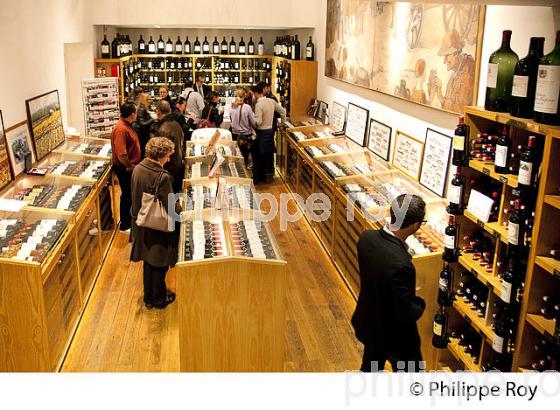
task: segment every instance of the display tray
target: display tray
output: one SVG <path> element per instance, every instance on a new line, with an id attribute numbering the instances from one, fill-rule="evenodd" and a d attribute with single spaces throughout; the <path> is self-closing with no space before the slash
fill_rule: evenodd
<path id="1" fill-rule="evenodd" d="M 70 180 L 48 176 L 45 177 L 28 175 L 20 178 L 1 194 L 3 199 L 12 199 L 26 202 L 29 207 L 47 208 L 62 211 L 77 212 L 81 206 L 91 193 L 93 186 L 91 182 L 74 182 Z"/>
<path id="2" fill-rule="evenodd" d="M 371 153 L 365 151 L 361 152 L 352 152 L 343 154 L 339 154 L 317 159 L 317 164 L 326 174 L 330 179 L 334 180 L 345 177 L 359 175 L 378 173 L 390 170 L 390 165 L 378 159 Z"/>
<path id="3" fill-rule="evenodd" d="M 214 158 L 213 156 L 208 156 L 204 157 L 199 157 L 187 158 L 186 168 L 185 173 L 186 179 L 195 179 L 208 177 L 212 168 L 212 162 Z M 249 178 L 249 174 L 245 166 L 243 158 L 227 157 L 218 169 L 214 176 L 218 177 L 220 176 L 242 178 Z"/>
<path id="4" fill-rule="evenodd" d="M 55 175 L 60 177 L 73 178 L 92 181 L 100 180 L 110 166 L 110 160 L 89 158 L 79 154 L 71 154 L 53 153 L 36 165 L 35 168 L 50 175 Z"/>
<path id="5" fill-rule="evenodd" d="M 303 141 L 315 139 L 330 138 L 334 137 L 332 136 L 333 131 L 331 127 L 323 125 L 316 125 L 312 126 L 288 129 L 288 134 L 295 140 L 300 142 Z"/>
<path id="6" fill-rule="evenodd" d="M 17 213 L 0 211 L 0 258 L 9 259 L 20 262 L 42 263 L 56 246 L 63 235 L 68 225 L 68 217 L 70 216 L 58 213 L 23 210 Z"/>
<path id="7" fill-rule="evenodd" d="M 215 148 L 216 152 L 223 156 L 242 157 L 241 152 L 236 141 L 221 141 L 216 144 Z M 188 141 L 186 149 L 187 157 L 197 157 L 206 156 L 205 150 L 206 150 L 209 141 Z"/>
<path id="8" fill-rule="evenodd" d="M 294 128 L 306 126 L 317 125 L 322 125 L 321 121 L 320 121 L 315 118 L 311 116 L 296 116 L 288 118 L 285 122 L 285 124 L 287 128 Z"/>
<path id="9" fill-rule="evenodd" d="M 111 159 L 112 153 L 111 142 L 106 139 L 87 137 L 77 138 L 79 137 L 71 137 L 67 138 L 66 142 L 53 151 L 59 153 L 81 154 L 85 156 L 96 157 L 107 159 Z"/>
<path id="10" fill-rule="evenodd" d="M 184 193 L 186 197 L 185 211 L 195 211 L 213 208 L 218 209 L 246 209 L 259 210 L 259 204 L 251 179 L 231 178 L 208 178 L 195 180 L 194 182 L 186 181 L 184 185 Z"/>
<path id="11" fill-rule="evenodd" d="M 357 144 L 345 137 L 336 137 L 334 138 L 319 138 L 302 141 L 300 143 L 304 151 L 312 158 L 322 157 L 326 155 L 338 154 L 359 151 L 363 151 L 363 148 L 358 146 Z"/>

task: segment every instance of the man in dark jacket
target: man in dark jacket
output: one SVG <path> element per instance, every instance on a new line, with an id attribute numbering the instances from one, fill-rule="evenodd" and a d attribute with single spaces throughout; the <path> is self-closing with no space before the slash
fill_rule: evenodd
<path id="1" fill-rule="evenodd" d="M 175 121 L 171 115 L 171 107 L 167 101 L 159 101 L 156 107 L 156 114 L 158 121 L 157 127 L 155 131 L 155 136 L 164 136 L 171 140 L 175 146 L 175 150 L 165 168 L 173 176 L 173 188 L 175 193 L 181 192 L 184 175 L 184 168 L 182 150 L 184 137 L 182 128 L 177 121 Z"/>
<path id="2" fill-rule="evenodd" d="M 186 145 L 186 141 L 190 139 L 190 125 L 188 124 L 184 114 L 185 114 L 186 104 L 186 99 L 183 97 L 179 97 L 173 102 L 172 111 L 169 117 L 176 121 L 180 125 L 183 132 L 183 144 Z M 182 149 L 183 155 L 185 152 L 185 146 L 183 146 Z"/>
<path id="3" fill-rule="evenodd" d="M 388 359 L 395 370 L 417 371 L 422 368 L 422 357 L 420 349 L 420 338 L 416 323 L 423 314 L 425 307 L 425 301 L 416 295 L 416 272 L 412 262 L 412 258 L 405 243 L 406 238 L 416 232 L 424 222 L 425 212 L 425 201 L 416 195 L 401 195 L 394 200 L 391 206 L 391 224 L 379 230 L 368 230 L 361 235 L 358 245 L 358 254 L 360 273 L 360 291 L 356 308 L 352 318 L 352 322 L 357 338 L 365 345 L 361 371 L 382 371 Z"/>

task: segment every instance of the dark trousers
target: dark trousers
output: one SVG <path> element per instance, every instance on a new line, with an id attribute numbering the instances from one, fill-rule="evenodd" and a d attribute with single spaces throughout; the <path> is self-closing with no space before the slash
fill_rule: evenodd
<path id="1" fill-rule="evenodd" d="M 266 182 L 266 174 L 264 166 L 263 155 L 260 151 L 259 145 L 257 141 L 254 141 L 251 147 L 251 155 L 253 163 L 252 173 L 253 173 L 253 183 Z"/>
<path id="2" fill-rule="evenodd" d="M 274 153 L 265 153 L 267 154 L 262 154 L 263 156 L 264 168 L 266 176 L 270 176 L 271 177 L 273 176 L 275 172 L 274 161 Z"/>
<path id="3" fill-rule="evenodd" d="M 144 303 L 146 304 L 163 305 L 167 294 L 167 290 L 165 280 L 168 267 L 157 267 L 149 264 L 148 262 L 144 261 L 143 270 L 144 298 Z"/>
<path id="4" fill-rule="evenodd" d="M 241 153 L 244 159 L 245 165 L 246 167 L 249 163 L 249 156 L 251 152 L 250 146 L 252 145 L 251 135 L 246 136 L 237 134 L 232 134 L 232 140 L 237 141 Z"/>
<path id="5" fill-rule="evenodd" d="M 185 166 L 182 166 L 177 170 L 170 171 L 170 172 L 172 176 L 173 182 L 172 184 L 174 193 L 178 193 L 182 192 L 183 186 L 183 182 L 185 175 Z"/>
<path id="6" fill-rule="evenodd" d="M 373 346 L 365 345 L 361 369 L 362 372 L 374 372 L 383 371 L 384 368 L 387 361 L 390 362 L 394 372 L 418 372 L 425 369 L 425 363 L 423 362 L 420 350 L 405 353 L 397 355 L 393 355 L 389 356 L 384 354 L 379 354 Z"/>
<path id="7" fill-rule="evenodd" d="M 118 179 L 121 191 L 120 202 L 120 230 L 126 230 L 131 228 L 131 207 L 132 203 L 131 192 L 131 182 L 132 172 L 126 170 L 125 166 L 119 165 L 114 165 L 113 169 Z"/>

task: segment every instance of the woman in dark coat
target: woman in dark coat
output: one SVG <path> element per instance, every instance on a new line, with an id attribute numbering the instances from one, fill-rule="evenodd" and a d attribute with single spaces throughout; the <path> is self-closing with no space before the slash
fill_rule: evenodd
<path id="1" fill-rule="evenodd" d="M 159 197 L 164 207 L 168 210 L 168 195 L 173 192 L 171 175 L 163 167 L 174 151 L 174 144 L 166 137 L 154 137 L 147 142 L 146 149 L 146 158 L 135 167 L 132 176 L 132 247 L 131 260 L 136 262 L 143 261 L 144 302 L 146 307 L 162 309 L 175 300 L 175 294 L 167 290 L 165 282 L 166 274 L 169 268 L 176 264 L 178 252 L 178 232 L 165 232 L 137 226 L 136 219 L 142 205 L 142 197 L 144 192 L 153 194 L 154 188 L 158 184 Z"/>
<path id="2" fill-rule="evenodd" d="M 137 107 L 137 116 L 135 122 L 133 123 L 133 127 L 137 134 L 139 139 L 141 151 L 141 157 L 145 158 L 145 147 L 151 135 L 150 134 L 152 126 L 154 122 L 149 112 L 149 108 L 152 102 L 151 96 L 145 92 L 141 92 L 137 97 L 136 101 Z"/>

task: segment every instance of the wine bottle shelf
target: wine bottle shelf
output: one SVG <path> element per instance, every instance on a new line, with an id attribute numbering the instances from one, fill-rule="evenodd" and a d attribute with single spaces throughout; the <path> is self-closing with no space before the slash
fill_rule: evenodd
<path id="1" fill-rule="evenodd" d="M 470 254 L 466 254 L 459 257 L 459 263 L 472 274 L 477 277 L 480 282 L 487 286 L 499 297 L 501 297 L 501 293 L 502 281 L 496 276 L 488 272 L 475 261 Z"/>
<path id="2" fill-rule="evenodd" d="M 545 198 L 545 203 L 554 207 L 558 209 L 560 209 L 560 196 L 556 195 L 546 195 Z"/>
<path id="3" fill-rule="evenodd" d="M 473 159 L 469 161 L 469 166 L 474 169 L 502 183 L 504 183 L 513 188 L 518 188 L 518 176 L 510 174 L 499 174 L 494 171 L 494 163 L 490 161 L 485 161 Z"/>
<path id="4" fill-rule="evenodd" d="M 454 301 L 453 306 L 459 314 L 469 322 L 476 330 L 480 332 L 492 343 L 494 337 L 494 333 L 492 329 L 486 323 L 484 318 L 479 317 L 477 313 L 470 308 L 463 300 L 459 298 Z"/>
<path id="5" fill-rule="evenodd" d="M 545 319 L 542 315 L 534 314 L 527 314 L 526 320 L 530 324 L 538 331 L 543 335 L 547 335 L 554 336 L 555 330 L 555 320 L 551 320 Z"/>
<path id="6" fill-rule="evenodd" d="M 502 113 L 487 111 L 480 107 L 473 106 L 469 107 L 465 107 L 465 112 L 472 115 L 513 127 L 526 130 L 530 132 L 543 135 L 552 134 L 560 135 L 560 127 L 547 125 L 538 123 L 530 119 L 526 119 L 515 117 L 507 113 Z"/>
<path id="7" fill-rule="evenodd" d="M 481 367 L 475 363 L 473 359 L 469 354 L 465 353 L 464 348 L 458 344 L 458 340 L 456 339 L 450 338 L 448 345 L 448 349 L 456 359 L 464 365 L 466 370 L 474 372 L 482 372 Z"/>
<path id="8" fill-rule="evenodd" d="M 537 256 L 535 259 L 535 263 L 540 267 L 556 277 L 560 278 L 560 261 L 555 260 L 554 258 L 542 256 Z"/>
<path id="9" fill-rule="evenodd" d="M 507 227 L 505 227 L 496 222 L 484 223 L 486 222 L 481 221 L 475 216 L 468 211 L 464 211 L 464 216 L 471 221 L 482 227 L 485 231 L 492 235 L 496 238 L 498 238 L 503 242 L 507 244 L 508 242 L 508 232 Z"/>

